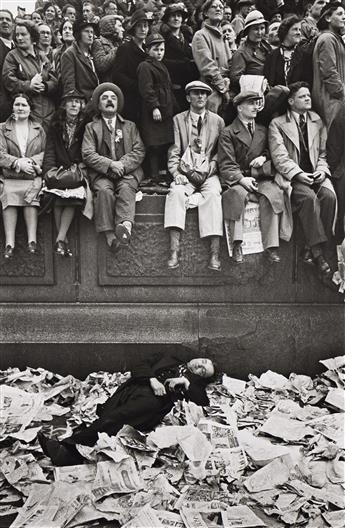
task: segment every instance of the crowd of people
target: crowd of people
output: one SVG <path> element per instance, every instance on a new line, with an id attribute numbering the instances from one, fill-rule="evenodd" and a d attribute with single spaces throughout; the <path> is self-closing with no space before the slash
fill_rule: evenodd
<path id="1" fill-rule="evenodd" d="M 208 0 L 201 2 L 164 3 L 160 0 L 107 0 L 101 5 L 97 0 L 37 1 L 33 14 L 19 7 L 16 18 L 7 9 L 0 9 L 0 169 L 0 196 L 5 236 L 4 259 L 12 259 L 16 252 L 15 236 L 18 212 L 22 208 L 27 230 L 28 252 L 36 254 L 38 212 L 48 195 L 52 201 L 57 234 L 54 250 L 59 256 L 72 256 L 67 234 L 77 210 L 94 220 L 96 231 L 104 234 L 109 250 L 115 253 L 129 246 L 135 217 L 135 197 L 140 186 L 153 184 L 166 195 L 164 225 L 170 236 L 169 270 L 180 266 L 180 245 L 188 208 L 197 207 L 200 237 L 210 240 L 209 270 L 221 270 L 220 247 L 224 220 L 229 221 L 234 263 L 243 263 L 243 229 L 246 204 L 250 201 L 258 202 L 264 253 L 270 263 L 279 263 L 279 241 L 291 239 L 294 221 L 301 224 L 305 243 L 300 255 L 304 262 L 315 266 L 322 276 L 330 276 L 329 251 L 344 239 L 345 183 L 345 6 L 336 0 Z"/>

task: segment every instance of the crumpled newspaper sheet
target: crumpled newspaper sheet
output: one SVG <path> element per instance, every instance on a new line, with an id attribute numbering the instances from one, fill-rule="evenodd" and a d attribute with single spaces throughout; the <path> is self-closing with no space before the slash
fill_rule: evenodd
<path id="1" fill-rule="evenodd" d="M 91 423 L 96 417 L 97 405 L 103 403 L 130 374 L 100 372 L 90 374 L 83 382 L 71 376 L 61 376 L 42 369 L 10 370 L 0 372 L 0 427 L 2 446 L 0 453 L 0 519 L 5 522 L 1 526 L 40 528 L 67 528 L 115 526 L 130 528 L 174 527 L 179 528 L 234 528 L 300 526 L 311 528 L 344 528 L 345 494 L 344 409 L 345 355 L 321 361 L 326 371 L 315 379 L 293 373 L 288 377 L 269 371 L 259 376 L 249 376 L 248 382 L 224 375 L 222 381 L 209 387 L 210 406 L 203 409 L 190 402 L 179 402 L 155 431 L 145 434 L 125 425 L 115 438 L 100 432 L 98 442 L 93 448 L 77 446 L 86 459 L 84 465 L 54 468 L 42 452 L 36 437 L 40 430 L 53 437 L 64 438 L 78 425 Z"/>

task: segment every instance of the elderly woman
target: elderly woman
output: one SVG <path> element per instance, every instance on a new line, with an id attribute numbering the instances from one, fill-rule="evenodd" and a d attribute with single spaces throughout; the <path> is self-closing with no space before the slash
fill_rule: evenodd
<path id="1" fill-rule="evenodd" d="M 31 21 L 17 21 L 14 32 L 14 40 L 16 44 L 16 48 L 10 51 L 7 55 L 4 63 L 2 75 L 3 84 L 6 90 L 11 94 L 22 92 L 27 94 L 32 101 L 31 116 L 37 120 L 43 122 L 44 126 L 47 126 L 55 110 L 54 98 L 57 88 L 57 80 L 55 76 L 50 63 L 43 52 L 39 51 L 35 46 L 39 40 L 39 34 L 37 29 Z"/>
<path id="2" fill-rule="evenodd" d="M 62 42 L 62 44 L 53 51 L 53 60 L 54 68 L 56 75 L 59 81 L 61 78 L 61 58 L 63 53 L 73 44 L 74 40 L 73 29 L 73 24 L 67 17 L 60 26 L 60 31 Z"/>
<path id="3" fill-rule="evenodd" d="M 192 52 L 191 43 L 193 34 L 191 28 L 184 23 L 188 16 L 188 13 L 183 3 L 171 4 L 167 6 L 162 19 L 161 33 L 165 39 L 165 55 L 163 61 L 169 72 L 170 76 L 173 81 L 173 91 L 179 107 L 181 111 L 186 110 L 188 106 L 185 96 L 184 87 L 190 82 L 199 76 L 198 70 L 194 61 Z"/>
<path id="4" fill-rule="evenodd" d="M 165 357 L 154 363 L 148 360 L 132 369 L 131 378 L 119 387 L 116 391 L 98 410 L 98 419 L 89 426 L 77 432 L 62 442 L 45 438 L 42 434 L 38 437 L 43 450 L 56 466 L 65 465 L 71 465 L 81 463 L 83 459 L 75 447 L 76 444 L 91 446 L 95 445 L 98 439 L 98 433 L 103 432 L 114 437 L 122 427 L 127 424 L 141 431 L 149 431 L 155 428 L 172 409 L 177 400 L 189 400 L 201 406 L 209 405 L 206 389 L 207 384 L 215 380 L 215 365 L 210 359 L 204 358 L 193 359 L 185 363 L 174 357 Z"/>
<path id="5" fill-rule="evenodd" d="M 73 32 L 75 41 L 63 54 L 61 58 L 61 77 L 62 81 L 63 95 L 75 91 L 77 91 L 85 97 L 86 101 L 90 100 L 94 89 L 98 86 L 99 82 L 94 63 L 92 47 L 94 42 L 95 36 L 98 36 L 98 25 L 91 22 L 75 22 L 73 26 Z"/>
<path id="6" fill-rule="evenodd" d="M 5 236 L 5 251 L 4 256 L 7 260 L 13 257 L 15 248 L 15 237 L 18 209 L 22 207 L 27 230 L 28 248 L 29 253 L 37 253 L 37 226 L 39 202 L 37 196 L 40 190 L 42 181 L 40 176 L 45 144 L 45 132 L 39 123 L 31 118 L 31 103 L 27 95 L 19 92 L 14 98 L 13 107 L 13 115 L 4 123 L 0 124 L 0 166 L 2 170 L 3 187 L 0 199 L 2 205 Z"/>
<path id="7" fill-rule="evenodd" d="M 231 86 L 231 91 L 237 94 L 240 90 L 240 79 L 242 75 L 264 75 L 264 67 L 267 56 L 271 50 L 271 47 L 265 39 L 265 35 L 268 24 L 260 11 L 254 10 L 247 15 L 243 32 L 246 37 L 245 41 L 241 44 L 233 56 L 230 74 Z"/>
<path id="8" fill-rule="evenodd" d="M 70 169 L 72 165 L 76 164 L 80 166 L 82 161 L 81 154 L 81 146 L 85 125 L 83 111 L 84 96 L 76 92 L 66 93 L 63 99 L 61 108 L 56 113 L 53 118 L 47 134 L 47 140 L 43 164 L 43 175 L 46 176 L 49 170 L 61 167 L 65 169 Z M 54 203 L 54 215 L 57 233 L 55 248 L 55 253 L 60 256 L 72 256 L 72 252 L 68 246 L 67 234 L 75 214 L 76 207 L 81 207 L 84 202 L 83 198 L 80 199 L 76 198 L 76 189 L 72 189 L 70 198 L 61 198 L 56 196 Z M 85 196 L 85 191 L 83 187 L 77 191 L 81 191 Z"/>
<path id="9" fill-rule="evenodd" d="M 118 48 L 114 65 L 113 76 L 113 80 L 121 89 L 125 96 L 125 102 L 123 110 L 123 117 L 134 122 L 138 123 L 140 112 L 140 99 L 138 87 L 137 70 L 140 63 L 146 59 L 145 40 L 149 32 L 149 25 L 150 21 L 145 10 L 139 9 L 133 13 L 126 32 L 130 35 L 131 40 L 120 45 Z"/>

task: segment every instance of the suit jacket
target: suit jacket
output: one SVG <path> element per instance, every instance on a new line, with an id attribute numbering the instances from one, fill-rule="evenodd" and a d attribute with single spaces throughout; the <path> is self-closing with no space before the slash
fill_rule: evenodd
<path id="1" fill-rule="evenodd" d="M 91 187 L 98 177 L 103 176 L 112 177 L 109 171 L 112 160 L 111 155 L 110 135 L 103 134 L 103 118 L 97 117 L 92 122 L 87 124 L 85 130 L 82 146 L 82 157 L 84 162 L 88 168 L 88 175 Z M 136 125 L 132 122 L 125 120 L 119 115 L 117 115 L 116 126 L 116 131 L 120 129 L 122 133 L 123 149 L 125 154 L 119 158 L 123 165 L 125 170 L 125 175 L 130 174 L 134 176 L 139 183 L 143 177 L 143 172 L 141 165 L 145 156 L 145 149 Z"/>
<path id="2" fill-rule="evenodd" d="M 73 90 L 77 90 L 84 95 L 87 101 L 89 101 L 95 88 L 98 86 L 99 82 L 97 75 L 93 70 L 90 62 L 81 50 L 75 41 L 62 55 L 61 60 L 61 74 L 63 93 L 63 95 Z"/>
<path id="3" fill-rule="evenodd" d="M 225 219 L 238 220 L 243 212 L 249 192 L 240 184 L 241 179 L 248 174 L 250 162 L 257 157 L 263 155 L 269 158 L 267 139 L 267 128 L 256 122 L 253 138 L 240 119 L 237 117 L 232 124 L 225 128 L 222 133 L 219 141 L 218 152 L 218 160 L 220 175 L 220 179 L 223 186 L 229 189 L 223 195 L 223 211 Z M 275 213 L 281 213 L 283 210 L 283 194 L 280 188 L 272 181 L 258 180 L 258 193 L 264 195 L 269 201 Z"/>
<path id="4" fill-rule="evenodd" d="M 188 132 L 189 126 L 188 122 L 189 118 L 189 110 L 175 115 L 173 119 L 174 123 L 174 144 L 169 148 L 168 155 L 168 169 L 174 179 L 180 172 L 179 168 L 182 157 L 189 144 Z M 204 126 L 206 126 L 208 131 L 205 153 L 210 161 L 217 161 L 217 146 L 220 133 L 225 126 L 222 118 L 213 112 L 206 111 L 205 116 L 206 122 Z"/>
<path id="5" fill-rule="evenodd" d="M 290 198 L 292 190 L 291 181 L 295 176 L 304 171 L 299 167 L 300 151 L 300 142 L 297 123 L 289 110 L 287 113 L 272 120 L 269 127 L 269 147 L 273 164 L 276 171 L 275 177 L 275 181 L 287 194 Z M 330 177 L 330 172 L 326 157 L 326 144 L 327 134 L 326 129 L 320 117 L 314 111 L 309 111 L 307 121 L 309 152 L 310 160 L 314 171 L 320 170 Z M 326 176 L 326 180 L 321 185 L 334 191 L 331 181 Z M 290 207 L 289 214 L 289 221 L 291 234 L 293 225 L 292 218 L 292 212 Z"/>
<path id="6" fill-rule="evenodd" d="M 12 108 L 9 96 L 4 87 L 2 76 L 1 76 L 0 83 L 0 123 L 4 122 L 10 116 Z M 0 38 L 0 72 L 2 72 L 3 66 L 6 56 L 10 50 L 4 43 Z"/>
<path id="7" fill-rule="evenodd" d="M 5 123 L 0 124 L 0 165 L 4 178 L 13 179 L 34 179 L 35 175 L 30 175 L 22 173 L 18 173 L 11 168 L 15 160 L 22 157 L 15 130 L 13 119 L 9 118 Z M 29 130 L 27 147 L 25 156 L 33 160 L 40 166 L 42 166 L 46 137 L 42 126 L 37 122 L 29 120 Z"/>

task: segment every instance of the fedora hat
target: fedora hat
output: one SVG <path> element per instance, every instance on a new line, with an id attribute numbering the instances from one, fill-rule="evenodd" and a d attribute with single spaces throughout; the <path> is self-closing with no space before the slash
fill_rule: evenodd
<path id="1" fill-rule="evenodd" d="M 114 92 L 117 97 L 118 101 L 118 105 L 117 112 L 121 114 L 124 104 L 124 98 L 123 94 L 121 90 L 118 86 L 114 84 L 109 82 L 105 82 L 97 86 L 93 92 L 91 100 L 93 106 L 97 111 L 100 96 L 105 92 L 110 91 Z"/>
<path id="2" fill-rule="evenodd" d="M 137 23 L 138 23 L 142 21 L 147 21 L 148 23 L 152 22 L 147 13 L 144 9 L 139 9 L 135 11 L 134 12 L 131 17 L 128 25 L 127 30 L 128 33 L 132 33 L 133 30 Z"/>

